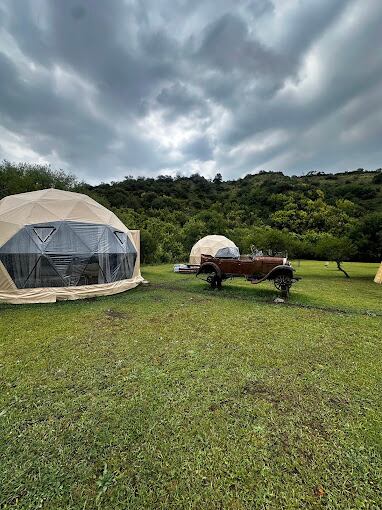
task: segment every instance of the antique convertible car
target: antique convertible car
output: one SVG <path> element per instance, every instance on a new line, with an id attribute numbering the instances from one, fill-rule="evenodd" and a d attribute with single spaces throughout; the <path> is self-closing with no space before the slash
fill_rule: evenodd
<path id="1" fill-rule="evenodd" d="M 258 255 L 255 251 L 250 255 L 246 255 L 235 258 L 220 258 L 207 255 L 201 255 L 201 263 L 196 275 L 201 277 L 213 288 L 221 288 L 222 282 L 230 278 L 240 277 L 244 277 L 253 284 L 257 284 L 267 280 L 273 281 L 274 285 L 281 293 L 282 297 L 287 297 L 291 286 L 295 282 L 300 278 L 294 277 L 294 270 L 286 257 Z"/>

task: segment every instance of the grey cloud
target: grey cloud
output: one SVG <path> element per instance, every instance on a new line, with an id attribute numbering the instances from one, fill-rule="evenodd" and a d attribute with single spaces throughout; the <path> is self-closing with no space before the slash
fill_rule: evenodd
<path id="1" fill-rule="evenodd" d="M 185 85 L 179 82 L 175 82 L 169 86 L 163 88 L 156 98 L 158 105 L 165 110 L 167 115 L 169 118 L 184 115 L 197 115 L 195 116 L 205 115 L 208 108 L 203 97 L 198 96 L 195 92 L 190 91 Z"/>
<path id="2" fill-rule="evenodd" d="M 26 83 L 21 79 L 12 63 L 0 52 L 0 75 L 7 76 L 7 80 L 0 81 L 0 94 L 3 104 L 1 119 L 1 124 L 12 132 L 17 132 L 33 150 L 49 159 L 55 151 L 62 162 L 69 162 L 67 168 L 83 177 L 87 176 L 97 180 L 107 179 L 114 174 L 113 166 L 120 167 L 139 168 L 143 165 L 149 170 L 155 169 L 158 162 L 164 163 L 163 154 L 154 155 L 149 143 L 132 129 L 126 133 L 126 138 L 119 141 L 119 148 L 109 149 L 118 138 L 113 128 L 93 116 L 78 104 L 55 94 L 47 76 L 42 77 L 33 83 Z M 82 171 L 87 168 L 87 172 Z"/>
<path id="3" fill-rule="evenodd" d="M 167 43 L 163 34 L 137 34 L 135 18 L 136 9 L 130 9 L 127 4 L 116 0 L 105 2 L 101 0 L 93 0 L 91 4 L 74 0 L 62 2 L 58 0 L 46 1 L 41 4 L 48 27 L 44 29 L 38 29 L 38 15 L 33 4 L 22 0 L 15 3 L 16 7 L 11 18 L 10 28 L 17 38 L 23 51 L 32 59 L 49 68 L 57 63 L 65 66 L 94 83 L 108 107 L 125 108 L 131 113 L 136 113 L 142 106 L 142 102 L 159 81 L 172 75 L 170 55 L 168 59 L 162 58 L 171 44 Z M 76 15 L 80 11 L 81 16 Z"/>
<path id="4" fill-rule="evenodd" d="M 368 98 L 369 90 L 382 81 L 382 55 L 375 51 L 380 39 L 380 26 L 382 22 L 382 9 L 370 18 L 364 26 L 355 28 L 346 39 L 338 41 L 336 47 L 329 48 L 328 62 L 322 62 L 324 73 L 317 75 L 319 93 L 305 97 L 301 96 L 289 97 L 275 97 L 266 102 L 260 101 L 258 97 L 249 98 L 249 102 L 237 109 L 235 123 L 225 132 L 225 141 L 230 145 L 235 144 L 254 134 L 271 129 L 280 129 L 297 130 L 303 134 L 309 128 L 340 111 L 348 102 L 358 97 L 363 97 L 363 109 L 367 110 L 369 102 Z M 358 44 L 349 49 L 355 36 Z M 366 60 L 362 62 L 362 56 L 367 56 Z"/>
<path id="5" fill-rule="evenodd" d="M 27 82 L 23 80 L 14 66 L 9 59 L 0 53 L 0 74 L 7 79 L 0 80 L 1 114 L 2 126 L 25 137 L 33 148 L 44 155 L 48 155 L 54 150 L 58 151 L 64 160 L 71 160 L 75 163 L 85 161 L 90 153 L 92 159 L 96 157 L 102 149 L 103 145 L 112 139 L 112 131 L 107 126 L 100 124 L 78 105 L 74 105 L 69 101 L 55 94 L 47 76 L 42 77 L 32 82 Z"/>
<path id="6" fill-rule="evenodd" d="M 379 0 L 327 0 L 290 3 L 265 0 L 208 0 L 184 1 L 92 0 L 91 4 L 83 0 L 0 0 L 0 76 L 0 125 L 37 154 L 49 160 L 54 157 L 64 167 L 93 182 L 121 177 L 129 173 L 152 174 L 178 168 L 184 173 L 195 171 L 195 161 L 199 162 L 202 173 L 204 163 L 213 161 L 225 177 L 235 177 L 260 168 L 301 172 L 311 169 L 342 170 L 344 165 L 380 167 L 382 154 L 378 114 L 382 109 L 382 57 L 379 51 L 382 8 Z M 57 68 L 73 80 L 69 92 L 61 82 Z M 316 61 L 313 67 L 305 66 L 313 51 Z M 314 76 L 316 81 L 307 88 L 304 81 Z M 346 28 L 353 16 L 358 20 L 351 29 Z M 0 156 L 12 158 L 12 153 L 3 152 Z"/>
<path id="7" fill-rule="evenodd" d="M 282 47 L 283 52 L 298 56 L 304 53 L 316 40 L 324 35 L 326 30 L 336 21 L 338 16 L 341 15 L 346 5 L 350 4 L 352 0 L 320 0 L 319 2 L 309 1 L 305 2 L 301 2 L 298 9 L 293 10 L 290 15 L 285 21 L 284 35 L 281 39 Z"/>
<path id="8" fill-rule="evenodd" d="M 207 27 L 202 43 L 198 51 L 198 57 L 206 62 L 206 64 L 219 69 L 225 72 L 230 72 L 237 69 L 255 76 L 261 73 L 271 74 L 278 73 L 280 68 L 283 64 L 274 53 L 255 39 L 250 37 L 248 31 L 248 27 L 244 20 L 238 16 L 231 14 L 226 14 L 214 23 Z"/>
<path id="9" fill-rule="evenodd" d="M 208 161 L 213 159 L 213 149 L 209 140 L 205 137 L 199 137 L 194 140 L 185 146 L 184 145 L 183 150 L 184 154 L 193 159 L 201 161 Z"/>

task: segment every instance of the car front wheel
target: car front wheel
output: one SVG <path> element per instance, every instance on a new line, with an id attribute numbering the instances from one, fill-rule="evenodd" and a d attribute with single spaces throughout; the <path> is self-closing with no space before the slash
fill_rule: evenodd
<path id="1" fill-rule="evenodd" d="M 290 276 L 285 274 L 280 274 L 274 278 L 274 284 L 276 288 L 280 291 L 283 298 L 287 298 L 289 295 L 289 291 L 292 284 L 292 280 Z"/>
<path id="2" fill-rule="evenodd" d="M 206 280 L 207 282 L 210 286 L 213 289 L 217 288 L 220 289 L 222 285 L 222 279 L 218 276 L 216 272 L 212 272 L 208 274 Z"/>

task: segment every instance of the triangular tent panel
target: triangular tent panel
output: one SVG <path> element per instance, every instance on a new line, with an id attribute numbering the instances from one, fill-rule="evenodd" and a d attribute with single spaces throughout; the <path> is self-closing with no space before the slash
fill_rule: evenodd
<path id="1" fill-rule="evenodd" d="M 60 200 L 48 198 L 47 199 L 47 195 L 44 200 L 45 207 L 49 210 L 54 210 L 55 215 L 60 220 L 68 219 L 69 215 L 73 208 L 75 204 L 73 202 L 73 198 L 69 199 Z"/>
<path id="2" fill-rule="evenodd" d="M 56 213 L 54 209 L 45 207 L 43 202 L 37 203 L 26 204 L 19 209 L 20 213 L 20 219 L 25 226 L 25 224 L 40 223 L 41 221 L 42 216 L 45 221 L 53 221 L 60 220 L 60 216 Z"/>
<path id="3" fill-rule="evenodd" d="M 37 236 L 42 243 L 45 243 L 51 235 L 55 232 L 56 228 L 51 226 L 47 226 L 42 227 L 37 226 L 33 227 L 32 226 L 33 231 Z"/>
<path id="4" fill-rule="evenodd" d="M 116 231 L 115 230 L 114 234 L 122 246 L 125 246 L 127 241 L 127 236 L 124 232 Z"/>

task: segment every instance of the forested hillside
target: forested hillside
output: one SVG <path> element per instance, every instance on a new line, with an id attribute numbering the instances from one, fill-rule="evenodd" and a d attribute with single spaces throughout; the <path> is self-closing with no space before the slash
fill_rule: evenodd
<path id="1" fill-rule="evenodd" d="M 382 170 L 368 171 L 361 169 L 350 172 L 331 174 L 312 172 L 304 176 L 286 176 L 279 172 L 262 172 L 233 181 L 223 181 L 219 174 L 211 181 L 197 174 L 190 177 L 126 178 L 119 182 L 91 186 L 61 172 L 56 172 L 47 167 L 25 165 L 14 165 L 5 161 L 0 165 L 0 198 L 10 194 L 39 189 L 53 186 L 59 188 L 86 193 L 114 211 L 128 227 L 140 229 L 142 237 L 142 257 L 145 262 L 161 262 L 185 260 L 191 247 L 196 240 L 207 234 L 216 233 L 226 235 L 238 244 L 242 252 L 248 252 L 252 243 L 261 249 L 278 250 L 287 250 L 291 257 L 335 259 L 334 252 L 343 260 L 379 261 L 382 257 Z"/>

